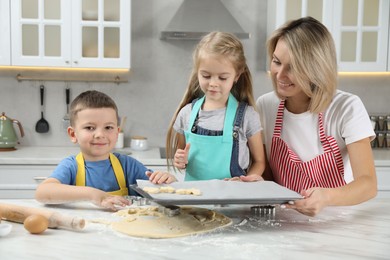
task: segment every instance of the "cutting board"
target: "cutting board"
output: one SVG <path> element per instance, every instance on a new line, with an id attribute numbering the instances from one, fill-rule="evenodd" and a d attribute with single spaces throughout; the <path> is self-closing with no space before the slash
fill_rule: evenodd
<path id="1" fill-rule="evenodd" d="M 163 184 L 159 185 L 153 184 L 149 181 L 145 180 L 137 180 L 137 184 L 129 187 L 134 190 L 144 197 L 150 199 L 159 204 L 164 205 L 196 205 L 219 204 L 282 204 L 302 198 L 302 196 L 294 191 L 288 189 L 272 181 L 246 182 L 231 181 L 215 180 L 197 181 L 176 182 L 169 184 Z M 174 193 L 164 193 L 150 194 L 144 191 L 143 188 L 148 187 L 160 187 L 163 186 L 169 186 L 175 189 L 190 189 L 194 188 L 201 191 L 201 196 L 189 195 L 182 195 Z"/>

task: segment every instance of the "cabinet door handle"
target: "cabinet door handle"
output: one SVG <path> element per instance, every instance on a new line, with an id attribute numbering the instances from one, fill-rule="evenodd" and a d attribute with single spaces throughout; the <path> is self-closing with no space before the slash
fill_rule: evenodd
<path id="1" fill-rule="evenodd" d="M 36 181 L 42 181 L 48 178 L 46 177 L 40 176 L 36 176 L 32 178 Z"/>

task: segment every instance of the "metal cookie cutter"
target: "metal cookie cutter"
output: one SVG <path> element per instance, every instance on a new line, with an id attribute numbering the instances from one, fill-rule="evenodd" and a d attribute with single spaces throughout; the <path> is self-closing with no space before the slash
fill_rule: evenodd
<path id="1" fill-rule="evenodd" d="M 160 206 L 158 211 L 169 217 L 171 217 L 176 216 L 180 214 L 181 208 L 179 206 L 172 205 L 168 205 L 164 206 Z"/>
<path id="2" fill-rule="evenodd" d="M 142 206 L 149 205 L 151 204 L 150 200 L 146 198 L 142 197 L 134 196 L 125 196 L 126 199 L 130 201 L 132 205 Z"/>
<path id="3" fill-rule="evenodd" d="M 257 206 L 252 206 L 251 209 L 251 214 L 255 216 L 262 216 L 260 217 L 267 216 L 275 216 L 275 206 L 269 205 L 259 205 Z"/>

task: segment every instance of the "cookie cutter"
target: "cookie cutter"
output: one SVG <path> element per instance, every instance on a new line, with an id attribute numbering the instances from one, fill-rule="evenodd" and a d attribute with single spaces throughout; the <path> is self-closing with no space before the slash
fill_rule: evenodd
<path id="1" fill-rule="evenodd" d="M 181 211 L 181 208 L 179 206 L 173 205 L 168 205 L 164 206 L 160 206 L 158 211 L 169 217 L 173 217 L 179 215 Z"/>
<path id="2" fill-rule="evenodd" d="M 275 216 L 276 209 L 275 211 L 275 206 L 271 205 L 256 205 L 258 206 L 253 206 L 249 209 L 251 209 L 251 214 L 255 216 Z"/>
<path id="3" fill-rule="evenodd" d="M 152 202 L 148 199 L 143 197 L 135 196 L 125 196 L 126 199 L 130 201 L 132 205 L 143 206 L 152 204 L 150 203 Z"/>

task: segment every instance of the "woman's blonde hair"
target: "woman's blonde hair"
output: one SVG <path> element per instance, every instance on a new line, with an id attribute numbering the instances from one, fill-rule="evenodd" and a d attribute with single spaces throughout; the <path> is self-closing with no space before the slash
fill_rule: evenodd
<path id="1" fill-rule="evenodd" d="M 166 149 L 168 165 L 173 165 L 173 156 L 177 148 L 177 135 L 173 127 L 179 112 L 186 104 L 190 103 L 195 99 L 203 96 L 204 94 L 199 85 L 198 76 L 198 72 L 201 61 L 206 57 L 212 56 L 226 58 L 230 61 L 239 77 L 231 90 L 231 92 L 238 101 L 246 102 L 255 108 L 255 103 L 253 95 L 252 80 L 251 74 L 247 65 L 243 46 L 239 39 L 232 34 L 228 33 L 215 31 L 205 35 L 197 45 L 193 53 L 193 67 L 190 75 L 187 89 L 178 107 L 175 112 L 169 125 L 166 141 Z"/>
<path id="2" fill-rule="evenodd" d="M 337 61 L 335 48 L 333 39 L 330 33 L 324 25 L 312 17 L 306 17 L 290 21 L 274 32 L 267 43 L 269 59 L 272 62 L 274 51 L 279 40 L 283 40 L 288 47 L 291 63 L 291 70 L 298 83 L 302 88 L 303 92 L 310 98 L 309 111 L 313 113 L 318 113 L 323 111 L 329 106 L 337 88 Z M 274 88 L 276 91 L 276 83 L 274 78 L 272 79 Z"/>

